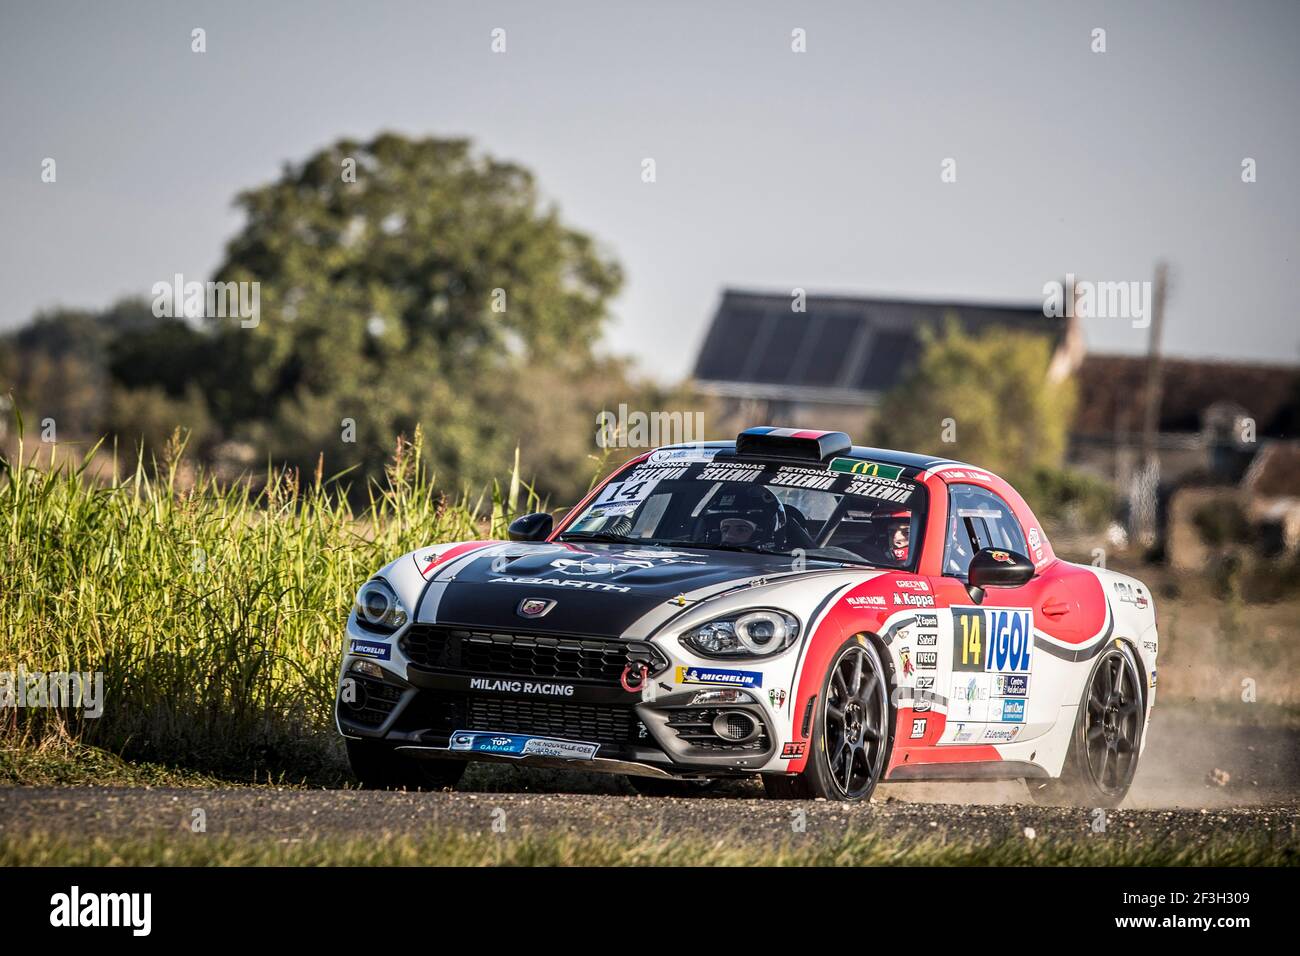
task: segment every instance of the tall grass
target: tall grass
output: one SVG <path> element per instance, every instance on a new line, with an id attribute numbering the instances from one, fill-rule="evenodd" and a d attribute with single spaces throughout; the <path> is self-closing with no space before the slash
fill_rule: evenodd
<path id="1" fill-rule="evenodd" d="M 136 459 L 126 478 L 119 478 L 115 453 L 108 482 L 91 477 L 108 452 L 98 445 L 78 460 L 50 445 L 30 457 L 20 432 L 15 459 L 0 458 L 0 670 L 103 672 L 105 709 L 99 719 L 85 719 L 77 710 L 0 709 L 0 746 L 36 746 L 53 735 L 112 750 L 126 757 L 258 777 L 309 774 L 334 758 L 330 716 L 342 629 L 356 589 L 369 573 L 403 552 L 435 542 L 502 535 L 523 486 L 530 507 L 537 501 L 514 469 L 508 501 L 497 486 L 474 501 L 467 493 L 448 501 L 421 462 L 422 436 L 400 441 L 384 481 L 367 487 L 364 507 L 351 507 L 343 476 L 302 478 L 295 471 L 269 470 L 258 488 L 246 481 L 225 486 L 185 463 L 179 436 L 158 464 Z"/>

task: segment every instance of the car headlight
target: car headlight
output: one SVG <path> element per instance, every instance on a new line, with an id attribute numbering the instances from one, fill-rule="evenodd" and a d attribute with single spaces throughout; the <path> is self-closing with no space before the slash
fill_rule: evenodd
<path id="1" fill-rule="evenodd" d="M 381 578 L 376 578 L 367 582 L 358 592 L 355 599 L 355 606 L 358 622 L 367 629 L 381 633 L 392 633 L 407 623 L 408 615 L 391 586 Z"/>
<path id="2" fill-rule="evenodd" d="M 746 658 L 770 656 L 787 648 L 797 640 L 800 630 L 800 622 L 795 616 L 785 611 L 773 609 L 754 609 L 716 619 L 684 633 L 681 637 L 682 642 L 702 656 L 717 658 Z"/>

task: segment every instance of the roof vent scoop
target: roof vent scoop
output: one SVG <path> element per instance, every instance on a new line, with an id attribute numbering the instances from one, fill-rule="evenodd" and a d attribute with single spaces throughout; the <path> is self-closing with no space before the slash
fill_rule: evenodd
<path id="1" fill-rule="evenodd" d="M 852 450 L 852 442 L 849 436 L 842 432 L 761 426 L 747 429 L 739 434 L 736 441 L 736 454 L 740 456 L 748 455 L 820 462 Z"/>

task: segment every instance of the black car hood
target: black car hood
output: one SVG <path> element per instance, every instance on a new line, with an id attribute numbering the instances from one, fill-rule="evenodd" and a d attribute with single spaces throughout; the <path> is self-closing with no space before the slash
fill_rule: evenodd
<path id="1" fill-rule="evenodd" d="M 585 543 L 581 544 L 512 545 L 508 551 L 475 559 L 454 573 L 437 603 L 436 622 L 497 630 L 541 632 L 616 637 L 646 613 L 679 596 L 705 597 L 765 576 L 790 572 L 792 557 L 739 552 L 655 548 Z M 528 618 L 520 613 L 520 606 L 527 598 L 556 602 L 542 617 Z"/>

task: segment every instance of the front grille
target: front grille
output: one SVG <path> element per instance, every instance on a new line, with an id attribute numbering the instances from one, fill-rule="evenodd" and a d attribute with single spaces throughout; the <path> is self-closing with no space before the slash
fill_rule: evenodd
<path id="1" fill-rule="evenodd" d="M 667 664 L 657 650 L 646 644 L 630 644 L 626 641 L 488 632 L 417 624 L 410 628 L 400 641 L 402 652 L 417 666 L 444 671 L 532 677 L 617 685 L 626 665 L 637 655 L 651 654 L 657 659 L 652 670 L 657 671 Z"/>
<path id="2" fill-rule="evenodd" d="M 631 707 L 480 697 L 466 700 L 466 726 L 460 729 L 521 733 L 566 738 L 586 741 L 624 744 L 637 742 L 639 734 L 638 722 Z"/>

